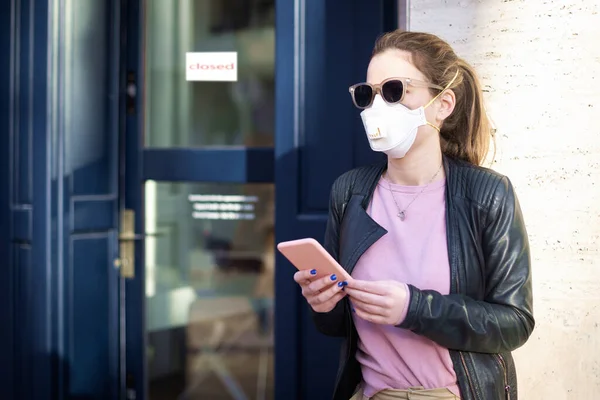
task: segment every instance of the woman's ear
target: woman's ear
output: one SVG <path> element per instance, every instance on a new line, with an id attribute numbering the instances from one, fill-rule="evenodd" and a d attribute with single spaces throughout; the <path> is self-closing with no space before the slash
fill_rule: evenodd
<path id="1" fill-rule="evenodd" d="M 437 113 L 437 118 L 439 121 L 443 121 L 451 115 L 454 109 L 456 104 L 456 99 L 455 94 L 450 88 L 440 95 L 439 100 L 440 106 Z"/>

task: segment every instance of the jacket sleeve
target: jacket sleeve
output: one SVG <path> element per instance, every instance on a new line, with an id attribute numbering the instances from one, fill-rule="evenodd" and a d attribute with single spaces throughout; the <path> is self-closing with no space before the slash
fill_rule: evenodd
<path id="1" fill-rule="evenodd" d="M 331 255 L 335 260 L 339 262 L 339 238 L 342 213 L 341 209 L 343 192 L 339 187 L 339 178 L 334 184 L 331 190 L 329 204 L 329 209 L 325 235 L 324 242 L 324 247 Z M 318 313 L 311 309 L 313 320 L 318 331 L 329 336 L 342 337 L 346 336 L 348 322 L 346 315 L 346 299 L 341 299 L 330 312 L 324 313 Z"/>
<path id="2" fill-rule="evenodd" d="M 400 326 L 424 336 L 449 349 L 474 352 L 493 353 L 511 351 L 523 345 L 531 334 L 534 328 L 530 258 L 528 238 L 520 207 L 512 186 L 506 176 L 496 188 L 486 223 L 481 234 L 482 248 L 486 271 L 486 293 L 483 301 L 477 301 L 467 296 L 455 294 L 445 295 L 429 290 L 421 290 L 409 285 L 411 297 L 407 317 Z"/>

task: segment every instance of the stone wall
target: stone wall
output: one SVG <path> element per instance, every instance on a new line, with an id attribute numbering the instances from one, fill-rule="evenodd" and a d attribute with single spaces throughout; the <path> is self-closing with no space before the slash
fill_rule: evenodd
<path id="1" fill-rule="evenodd" d="M 529 342 L 515 353 L 519 376 L 520 398 L 527 400 L 593 399 L 600 397 L 600 259 L 598 239 L 600 234 L 600 128 L 597 121 L 600 110 L 600 42 L 600 2 L 585 0 L 416 0 L 411 3 L 410 30 L 432 32 L 449 41 L 458 53 L 477 68 L 486 92 L 489 111 L 498 129 L 497 159 L 492 167 L 511 178 L 521 202 L 529 232 L 533 259 L 535 313 L 537 326 Z"/>

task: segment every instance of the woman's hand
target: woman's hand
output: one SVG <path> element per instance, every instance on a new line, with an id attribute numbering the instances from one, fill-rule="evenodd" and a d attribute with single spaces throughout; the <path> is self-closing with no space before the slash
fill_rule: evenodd
<path id="1" fill-rule="evenodd" d="M 395 281 L 375 281 L 353 280 L 348 283 L 345 291 L 350 297 L 355 313 L 361 318 L 367 321 L 378 324 L 394 325 L 398 325 L 403 322 L 407 312 L 410 293 L 406 284 Z"/>
<path id="2" fill-rule="evenodd" d="M 331 311 L 342 298 L 346 295 L 343 291 L 347 284 L 347 281 L 338 281 L 337 276 L 333 275 L 319 278 L 315 278 L 318 272 L 314 269 L 310 271 L 307 270 L 295 272 L 294 279 L 300 286 L 302 290 L 302 294 L 315 312 L 324 313 Z"/>

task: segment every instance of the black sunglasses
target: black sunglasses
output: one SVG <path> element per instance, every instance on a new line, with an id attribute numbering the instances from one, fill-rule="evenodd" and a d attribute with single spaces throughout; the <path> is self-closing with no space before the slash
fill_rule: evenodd
<path id="1" fill-rule="evenodd" d="M 379 84 L 359 83 L 351 86 L 349 89 L 353 102 L 357 108 L 362 109 L 367 108 L 371 106 L 377 93 L 379 93 L 385 102 L 389 104 L 395 104 L 401 102 L 404 98 L 406 91 L 406 86 L 423 87 L 443 90 L 444 88 L 440 86 L 426 82 L 409 78 L 388 78 Z"/>

